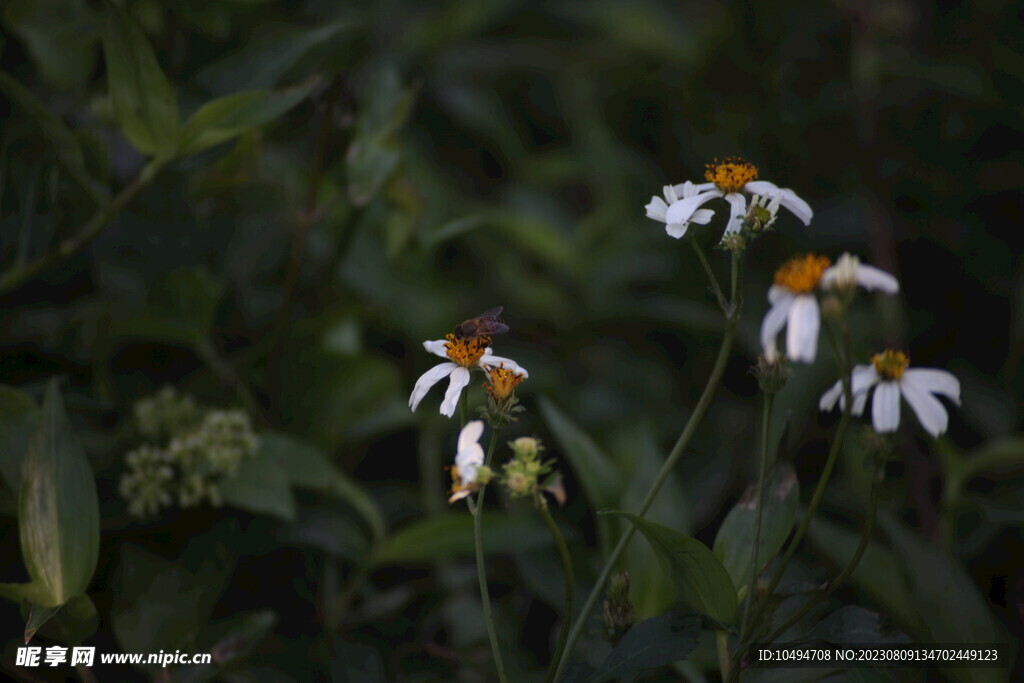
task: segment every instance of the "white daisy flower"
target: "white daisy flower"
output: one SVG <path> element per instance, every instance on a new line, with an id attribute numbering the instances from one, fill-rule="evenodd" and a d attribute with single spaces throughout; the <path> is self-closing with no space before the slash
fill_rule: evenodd
<path id="1" fill-rule="evenodd" d="M 428 352 L 450 360 L 435 366 L 423 374 L 417 381 L 409 399 L 409 408 L 414 411 L 431 387 L 447 377 L 449 384 L 440 408 L 441 414 L 451 418 L 454 413 L 463 389 L 470 382 L 470 370 L 475 367 L 487 370 L 493 367 L 502 367 L 524 377 L 528 377 L 527 371 L 512 360 L 494 355 L 490 347 L 490 337 L 482 336 L 461 339 L 452 334 L 448 334 L 445 339 L 423 342 L 424 347 Z"/>
<path id="2" fill-rule="evenodd" d="M 766 357 L 771 361 L 777 356 L 776 337 L 786 326 L 786 354 L 792 361 L 813 362 L 816 356 L 820 318 L 820 310 L 814 290 L 820 285 L 828 289 L 851 288 L 858 284 L 869 290 L 878 290 L 891 294 L 898 292 L 899 284 L 893 276 L 876 268 L 860 264 L 856 258 L 845 253 L 834 267 L 827 257 L 809 254 L 788 260 L 775 274 L 773 286 L 767 291 L 771 307 L 761 324 L 761 343 Z"/>
<path id="3" fill-rule="evenodd" d="M 449 503 L 465 498 L 473 491 L 478 489 L 477 479 L 480 470 L 484 465 L 484 452 L 479 443 L 484 427 L 483 421 L 477 420 L 467 422 L 459 434 L 455 464 L 451 468 L 453 483 Z"/>
<path id="4" fill-rule="evenodd" d="M 667 224 L 682 224 L 690 221 L 697 210 L 704 204 L 714 198 L 723 197 L 731 206 L 730 217 L 726 227 L 726 234 L 739 231 L 746 213 L 746 198 L 744 193 L 776 199 L 807 226 L 814 215 L 808 204 L 789 188 L 780 188 L 770 181 L 757 180 L 758 168 L 740 158 L 727 158 L 722 161 L 706 165 L 705 179 L 710 182 L 694 185 L 695 194 L 670 205 L 666 213 L 665 220 Z"/>
<path id="5" fill-rule="evenodd" d="M 714 210 L 700 209 L 693 211 L 686 221 L 669 223 L 666 219 L 666 215 L 670 207 L 680 201 L 697 195 L 698 191 L 691 181 L 687 181 L 683 184 L 674 186 L 670 185 L 664 186 L 663 191 L 665 199 L 657 196 L 652 197 L 651 202 L 645 206 L 647 217 L 661 222 L 666 223 L 666 231 L 669 236 L 678 239 L 685 235 L 690 223 L 705 224 L 710 222 L 714 214 Z"/>
<path id="6" fill-rule="evenodd" d="M 900 422 L 900 397 L 906 400 L 914 412 L 924 430 L 936 438 L 948 428 L 948 415 L 944 405 L 932 394 L 945 396 L 960 406 L 960 385 L 955 376 L 945 370 L 925 368 L 909 368 L 909 358 L 902 352 L 887 350 L 873 356 L 871 365 L 856 365 L 851 377 L 852 414 L 860 416 L 865 409 L 869 391 L 874 387 L 872 406 L 872 423 L 875 431 L 881 434 L 895 432 Z M 822 411 L 833 409 L 837 403 L 845 409 L 842 381 L 838 382 L 822 395 L 819 406 Z"/>

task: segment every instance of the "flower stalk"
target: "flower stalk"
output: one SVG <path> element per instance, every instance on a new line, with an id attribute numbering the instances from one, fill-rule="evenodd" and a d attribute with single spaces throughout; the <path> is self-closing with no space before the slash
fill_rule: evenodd
<path id="1" fill-rule="evenodd" d="M 574 590 L 575 582 L 573 564 L 566 542 L 557 525 L 551 515 L 546 500 L 535 490 L 534 495 L 534 502 L 553 537 L 562 563 L 564 580 L 565 603 L 558 643 L 546 679 L 546 683 L 553 683 L 557 674 L 557 666 L 565 649 L 569 634 L 569 628 L 571 623 L 574 600 Z"/>

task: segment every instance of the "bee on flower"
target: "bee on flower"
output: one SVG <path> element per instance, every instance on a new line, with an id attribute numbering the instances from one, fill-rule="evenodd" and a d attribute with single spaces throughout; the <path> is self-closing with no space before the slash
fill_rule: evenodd
<path id="1" fill-rule="evenodd" d="M 493 355 L 491 345 L 491 334 L 499 334 L 508 330 L 508 326 L 496 318 L 502 309 L 499 307 L 457 325 L 454 332 L 449 334 L 444 339 L 422 342 L 425 350 L 448 360 L 426 371 L 417 381 L 409 399 L 409 408 L 414 411 L 432 386 L 449 377 L 449 383 L 439 412 L 449 418 L 453 416 L 462 391 L 469 383 L 471 369 L 478 368 L 488 371 L 494 368 L 501 368 L 524 379 L 528 376 L 528 372 L 513 360 Z"/>
<path id="2" fill-rule="evenodd" d="M 702 222 L 701 207 L 712 199 L 723 198 L 730 206 L 730 214 L 725 231 L 726 235 L 741 231 L 748 216 L 747 205 L 747 195 L 752 195 L 761 211 L 757 211 L 754 218 L 756 227 L 763 229 L 768 221 L 773 221 L 780 205 L 792 213 L 806 225 L 810 223 L 813 213 L 809 205 L 791 189 L 779 187 L 771 182 L 757 179 L 759 173 L 756 166 L 738 157 L 729 157 L 706 165 L 705 178 L 708 182 L 695 185 L 689 182 L 675 188 L 686 188 L 683 196 L 669 202 L 662 219 L 651 213 L 658 213 L 660 199 L 654 198 L 648 206 L 648 216 L 665 222 L 669 226 L 683 226 L 682 231 L 689 222 Z M 672 199 L 666 190 L 666 199 Z"/>
<path id="3" fill-rule="evenodd" d="M 887 350 L 873 356 L 871 364 L 854 366 L 851 377 L 852 414 L 859 416 L 865 409 L 869 394 L 873 387 L 872 412 L 872 424 L 875 431 L 880 434 L 895 432 L 900 423 L 901 396 L 912 409 L 924 430 L 936 438 L 948 428 L 948 412 L 935 396 L 941 394 L 960 406 L 960 383 L 954 375 L 941 369 L 923 368 L 909 368 L 909 357 L 901 351 Z M 819 408 L 823 411 L 831 410 L 838 404 L 845 409 L 845 399 L 841 380 L 837 381 L 820 399 Z"/>
<path id="4" fill-rule="evenodd" d="M 858 285 L 868 290 L 876 290 L 895 295 L 899 290 L 899 283 L 893 276 L 879 269 L 860 263 L 856 257 L 844 254 L 834 266 L 827 257 L 811 254 L 791 258 L 775 273 L 774 283 L 767 293 L 771 307 L 762 322 L 760 334 L 764 354 L 770 361 L 777 356 L 776 336 L 786 327 L 786 355 L 792 361 L 813 362 L 816 356 L 820 319 L 820 310 L 816 293 L 818 289 L 848 293 L 853 291 Z"/>

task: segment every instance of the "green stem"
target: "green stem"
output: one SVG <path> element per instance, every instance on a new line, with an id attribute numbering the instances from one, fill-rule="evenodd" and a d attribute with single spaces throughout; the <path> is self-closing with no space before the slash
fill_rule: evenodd
<path id="1" fill-rule="evenodd" d="M 765 506 L 768 452 L 768 443 L 770 420 L 774 397 L 774 393 L 766 393 L 764 397 L 761 431 L 761 449 L 758 470 L 758 487 L 755 532 L 750 575 L 750 582 L 744 606 L 743 617 L 739 637 L 742 643 L 749 623 L 751 605 L 757 594 L 756 587 L 760 571 L 759 554 Z"/>
<path id="2" fill-rule="evenodd" d="M 715 629 L 715 636 L 716 647 L 720 670 L 720 675 L 723 681 L 730 677 L 730 672 L 732 669 L 728 648 L 728 632 L 723 629 Z"/>
<path id="3" fill-rule="evenodd" d="M 704 416 L 723 375 L 733 343 L 742 302 L 737 275 L 733 272 L 734 297 L 719 352 L 705 388 L 695 408 L 636 514 L 641 517 L 647 512 L 661 488 L 671 473 Z M 582 609 L 574 623 L 554 677 L 557 681 L 567 665 L 572 649 L 579 638 L 608 578 L 613 570 L 615 564 L 635 532 L 636 527 L 631 525 L 623 534 L 606 561 Z M 733 271 L 738 270 L 741 263 L 737 254 L 733 257 Z"/>
<path id="4" fill-rule="evenodd" d="M 467 502 L 474 519 L 474 536 L 477 571 L 482 603 L 483 613 L 492 652 L 499 679 L 503 683 L 507 681 L 492 613 L 483 554 L 482 533 L 483 499 L 487 485 L 481 485 L 475 504 L 467 497 Z M 485 465 L 489 467 L 491 459 L 498 437 L 499 430 L 493 429 L 489 446 L 486 454 Z"/>
<path id="5" fill-rule="evenodd" d="M 764 640 L 766 644 L 774 641 L 818 604 L 825 599 L 841 586 L 852 574 L 858 565 L 870 542 L 876 517 L 878 503 L 885 460 L 884 457 L 880 457 L 873 476 L 870 494 L 868 511 L 863 531 L 858 546 L 849 562 L 839 575 L 822 591 L 810 599 L 797 611 Z"/>
<path id="6" fill-rule="evenodd" d="M 719 304 L 723 311 L 728 311 L 728 303 L 724 296 L 724 294 L 702 248 L 693 233 L 691 233 L 690 241 L 707 276 L 712 290 Z"/>
<path id="7" fill-rule="evenodd" d="M 0 276 L 0 293 L 10 291 L 33 277 L 77 253 L 105 229 L 116 216 L 147 186 L 153 181 L 162 165 L 154 160 L 142 169 L 138 176 L 107 204 L 99 209 L 89 221 L 78 227 L 72 235 L 60 243 L 55 251 L 48 252 L 32 261 L 15 267 Z"/>
<path id="8" fill-rule="evenodd" d="M 546 502 L 543 497 L 535 493 L 534 498 L 536 504 L 555 541 L 562 562 L 565 588 L 565 612 L 560 630 L 558 645 L 552 659 L 548 674 L 546 678 L 546 683 L 551 683 L 555 680 L 557 664 L 560 660 L 568 638 L 574 602 L 574 587 L 575 583 L 573 566 L 570 553 L 563 536 L 552 518 Z"/>

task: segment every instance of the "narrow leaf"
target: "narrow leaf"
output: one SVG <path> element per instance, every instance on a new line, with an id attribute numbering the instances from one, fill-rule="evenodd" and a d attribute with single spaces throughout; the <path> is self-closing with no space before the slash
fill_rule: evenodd
<path id="1" fill-rule="evenodd" d="M 319 79 L 312 78 L 299 85 L 279 92 L 265 91 L 251 91 L 224 96 L 206 103 L 196 111 L 183 127 L 181 135 L 181 145 L 178 152 L 179 156 L 186 156 L 229 140 L 260 126 L 272 122 L 307 97 L 319 83 Z"/>
<path id="2" fill-rule="evenodd" d="M 68 418 L 55 379 L 48 386 L 43 408 L 42 420 L 23 465 L 22 484 L 19 502 L 19 526 L 23 556 L 30 576 L 47 591 L 46 599 L 35 601 L 44 606 L 56 606 L 85 591 L 96 567 L 99 544 L 99 508 L 93 473 Z"/>
<path id="3" fill-rule="evenodd" d="M 736 591 L 727 571 L 715 555 L 700 541 L 669 528 L 646 520 L 633 514 L 619 511 L 603 513 L 625 517 L 645 536 L 663 562 L 667 563 L 682 601 L 699 613 L 728 624 L 735 616 L 737 605 Z"/>
<path id="4" fill-rule="evenodd" d="M 472 555 L 474 551 L 473 520 L 470 514 L 443 514 L 424 518 L 406 526 L 389 536 L 374 558 L 377 564 L 401 564 L 413 562 L 425 562 L 443 558 Z M 488 553 L 507 552 L 532 549 L 550 544 L 550 536 L 544 526 L 532 516 L 487 514 L 483 520 L 484 551 Z"/>
<path id="5" fill-rule="evenodd" d="M 571 464 L 576 475 L 579 479 L 593 507 L 598 508 L 614 506 L 618 504 L 617 493 L 621 488 L 622 481 L 617 470 L 610 459 L 591 438 L 574 423 L 547 398 L 542 396 L 540 403 L 540 409 L 545 421 L 554 434 L 564 454 Z"/>
<path id="6" fill-rule="evenodd" d="M 177 99 L 175 92 L 159 65 L 152 49 L 141 30 L 122 8 L 110 6 L 108 10 L 108 20 L 103 42 L 111 101 L 115 118 L 123 134 L 142 153 L 162 159 L 171 158 L 177 146 L 180 124 Z"/>
<path id="7" fill-rule="evenodd" d="M 227 504 L 254 512 L 273 515 L 291 521 L 295 516 L 295 502 L 290 489 L 288 472 L 272 454 L 259 448 L 254 457 L 245 459 L 242 464 L 237 476 L 223 479 L 219 484 L 222 497 Z"/>

